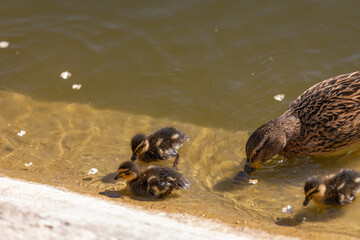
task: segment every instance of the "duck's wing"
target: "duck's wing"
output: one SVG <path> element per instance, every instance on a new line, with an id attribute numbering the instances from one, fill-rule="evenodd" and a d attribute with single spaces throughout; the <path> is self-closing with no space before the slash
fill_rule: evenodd
<path id="1" fill-rule="evenodd" d="M 310 144 L 317 146 L 324 145 L 325 141 L 328 145 L 322 150 L 338 149 L 356 142 L 360 140 L 360 71 L 342 75 L 328 79 L 317 84 L 307 90 L 301 95 L 290 105 L 285 114 L 289 114 L 298 118 L 301 123 L 301 132 L 303 139 L 305 145 Z"/>

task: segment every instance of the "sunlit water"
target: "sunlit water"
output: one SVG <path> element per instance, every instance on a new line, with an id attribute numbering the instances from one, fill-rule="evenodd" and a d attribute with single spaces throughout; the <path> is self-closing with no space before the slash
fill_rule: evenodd
<path id="1" fill-rule="evenodd" d="M 0 104 L 2 111 L 0 120 L 1 132 L 1 169 L 11 176 L 53 184 L 81 192 L 99 196 L 103 195 L 117 201 L 127 201 L 143 206 L 160 210 L 191 213 L 198 216 L 217 218 L 229 223 L 236 223 L 292 236 L 298 232 L 305 236 L 313 231 L 327 231 L 354 236 L 359 233 L 360 220 L 359 202 L 355 201 L 352 205 L 341 209 L 322 210 L 313 206 L 305 210 L 300 207 L 304 197 L 302 188 L 304 180 L 311 175 L 336 170 L 343 167 L 352 167 L 359 168 L 359 156 L 346 158 L 346 153 L 330 157 L 319 159 L 282 161 L 280 157 L 265 165 L 253 177 L 259 181 L 254 185 L 235 185 L 231 180 L 241 168 L 244 163 L 244 156 L 241 147 L 245 144 L 248 134 L 241 131 L 235 132 L 219 129 L 207 128 L 166 119 L 157 119 L 110 110 L 97 110 L 88 105 L 78 104 L 37 102 L 26 96 L 2 91 Z M 113 178 L 119 163 L 130 158 L 129 139 L 139 131 L 147 133 L 167 124 L 175 125 L 188 134 L 191 138 L 180 151 L 180 170 L 191 182 L 191 189 L 177 193 L 168 199 L 161 201 L 153 201 L 133 195 L 125 189 L 125 184 L 121 182 L 115 184 Z M 295 209 L 292 217 L 280 210 L 288 203 Z M 156 164 L 171 167 L 172 161 L 163 161 Z M 96 168 L 98 173 L 88 174 L 92 168 Z M 20 137 L 21 130 L 26 132 Z M 284 229 L 280 226 L 292 226 Z"/>
<path id="2" fill-rule="evenodd" d="M 294 99 L 310 86 L 326 78 L 360 69 L 360 25 L 359 2 L 265 1 L 261 3 L 242 1 L 105 1 L 100 4 L 96 1 L 35 1 L 8 1 L 3 3 L 0 12 L 0 41 L 7 41 L 11 44 L 0 51 L 0 147 L 0 170 L 8 175 L 65 187 L 72 190 L 165 211 L 190 213 L 197 216 L 216 218 L 236 226 L 248 226 L 276 233 L 313 239 L 322 238 L 356 237 L 360 235 L 360 200 L 343 208 L 320 209 L 313 205 L 306 209 L 300 207 L 304 197 L 302 188 L 305 178 L 319 173 L 334 172 L 341 168 L 360 168 L 360 155 L 348 155 L 354 148 L 326 157 L 287 160 L 279 157 L 264 165 L 253 177 L 259 181 L 253 185 L 236 185 L 231 180 L 245 163 L 244 147 L 249 134 L 258 126 L 280 115 Z M 131 155 L 129 143 L 132 136 L 138 132 L 149 133 L 164 125 L 175 125 L 192 138 L 180 150 L 180 170 L 192 183 L 190 190 L 182 191 L 163 201 L 148 201 L 123 190 L 124 183 L 113 183 L 113 174 L 121 162 L 129 159 Z M 295 208 L 292 216 L 280 211 L 287 203 Z M 64 81 L 59 75 L 67 69 L 73 75 Z M 284 101 L 278 102 L 272 97 L 280 93 L 285 94 Z M 172 161 L 156 162 L 156 165 L 170 166 Z M 81 90 L 72 90 L 73 84 L 82 84 Z M 88 175 L 90 168 L 97 168 L 99 173 Z M 22 129 L 25 135 L 18 136 Z"/>

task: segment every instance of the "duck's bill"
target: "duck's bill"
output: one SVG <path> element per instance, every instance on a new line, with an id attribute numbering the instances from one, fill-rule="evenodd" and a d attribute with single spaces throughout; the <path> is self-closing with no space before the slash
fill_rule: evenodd
<path id="1" fill-rule="evenodd" d="M 303 206 L 306 207 L 307 207 L 310 201 L 310 199 L 306 197 L 303 203 Z"/>
<path id="2" fill-rule="evenodd" d="M 118 180 L 120 177 L 119 173 L 118 175 L 115 176 L 114 180 Z"/>
<path id="3" fill-rule="evenodd" d="M 133 155 L 131 157 L 131 161 L 135 161 L 137 158 L 137 154 L 133 153 Z"/>
<path id="4" fill-rule="evenodd" d="M 254 165 L 255 164 L 251 164 L 248 162 L 247 161 L 244 167 L 244 172 L 248 173 L 246 174 L 251 174 L 257 170 L 260 166 L 260 164 L 258 163 Z"/>

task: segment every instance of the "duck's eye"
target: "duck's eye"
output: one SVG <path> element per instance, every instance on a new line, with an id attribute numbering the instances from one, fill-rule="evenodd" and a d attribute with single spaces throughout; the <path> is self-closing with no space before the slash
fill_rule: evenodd
<path id="1" fill-rule="evenodd" d="M 129 172 L 127 172 L 123 174 L 127 175 L 130 175 L 132 173 Z"/>

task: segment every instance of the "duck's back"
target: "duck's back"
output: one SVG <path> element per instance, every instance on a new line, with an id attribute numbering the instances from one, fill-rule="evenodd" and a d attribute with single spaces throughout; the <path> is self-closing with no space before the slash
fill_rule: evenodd
<path id="1" fill-rule="evenodd" d="M 284 155 L 292 156 L 303 155 L 317 155 L 332 152 L 357 142 L 360 140 L 360 71 L 342 75 L 325 80 L 308 89 L 293 102 L 284 114 L 294 116 L 300 120 L 300 133 L 288 142 L 284 150 Z"/>

